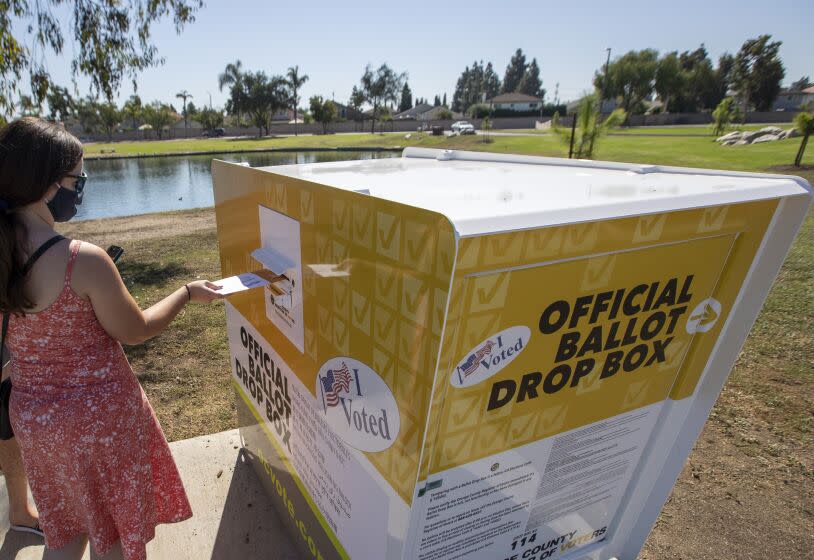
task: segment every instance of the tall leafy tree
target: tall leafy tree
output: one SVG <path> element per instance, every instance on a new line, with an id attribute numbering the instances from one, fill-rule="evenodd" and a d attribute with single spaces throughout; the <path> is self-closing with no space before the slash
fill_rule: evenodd
<path id="1" fill-rule="evenodd" d="M 322 123 L 323 129 L 323 134 L 327 132 L 327 128 L 330 123 L 336 120 L 337 112 L 337 108 L 334 102 L 329 99 L 325 100 L 320 96 L 312 96 L 309 101 L 311 114 L 316 122 Z"/>
<path id="2" fill-rule="evenodd" d="M 143 109 L 142 102 L 139 96 L 134 94 L 125 102 L 122 108 L 122 112 L 123 116 L 130 119 L 132 128 L 137 129 L 137 121 L 141 118 Z"/>
<path id="3" fill-rule="evenodd" d="M 244 72 L 242 63 L 239 59 L 234 62 L 227 64 L 224 71 L 218 75 L 218 86 L 220 91 L 223 91 L 224 87 L 229 86 L 229 98 L 227 102 L 227 111 L 231 114 L 235 116 L 238 126 L 241 126 L 241 114 L 245 112 L 246 96 L 246 90 L 244 82 Z"/>
<path id="4" fill-rule="evenodd" d="M 170 105 L 158 101 L 154 101 L 143 108 L 143 118 L 146 124 L 149 124 L 157 134 L 160 140 L 163 136 L 164 129 L 176 122 L 177 116 Z"/>
<path id="5" fill-rule="evenodd" d="M 222 126 L 224 122 L 224 116 L 222 110 L 205 107 L 198 111 L 192 118 L 200 123 L 205 130 L 213 130 Z"/>
<path id="6" fill-rule="evenodd" d="M 0 112 L 10 111 L 22 80 L 26 76 L 35 101 L 40 103 L 45 99 L 52 80 L 42 54 L 46 52 L 61 54 L 67 41 L 74 45 L 70 67 L 74 77 L 85 76 L 89 79 L 91 93 L 112 100 L 124 79 L 132 79 L 134 83 L 139 73 L 145 69 L 162 64 L 163 60 L 152 40 L 151 32 L 154 24 L 170 18 L 179 34 L 185 24 L 193 22 L 197 11 L 203 4 L 202 0 L 126 0 L 97 2 L 88 0 L 10 0 L 0 2 Z M 59 17 L 53 10 L 65 4 L 70 8 L 70 18 Z"/>
<path id="7" fill-rule="evenodd" d="M 631 51 L 611 62 L 608 67 L 608 94 L 613 97 L 619 97 L 626 114 L 643 110 L 643 101 L 649 97 L 653 90 L 658 60 L 657 52 L 652 49 L 645 49 L 640 51 Z M 597 90 L 602 91 L 604 82 L 604 72 L 596 72 L 594 78 L 594 85 Z"/>
<path id="8" fill-rule="evenodd" d="M 288 67 L 286 78 L 287 78 L 287 84 L 291 91 L 291 106 L 294 112 L 295 130 L 295 137 L 298 132 L 297 115 L 299 100 L 298 92 L 304 84 L 308 81 L 309 77 L 307 74 L 300 75 L 298 66 Z"/>
<path id="9" fill-rule="evenodd" d="M 447 96 L 446 91 L 443 95 L 442 105 L 446 107 L 447 107 Z"/>
<path id="10" fill-rule="evenodd" d="M 188 117 L 187 99 L 194 97 L 187 90 L 183 90 L 180 92 L 176 93 L 175 97 L 182 99 L 182 115 L 184 119 L 184 125 L 185 131 L 188 126 L 188 122 L 187 115 Z"/>
<path id="11" fill-rule="evenodd" d="M 108 140 L 112 140 L 113 133 L 121 122 L 122 120 L 122 116 L 115 104 L 109 102 L 98 104 L 98 112 L 101 124 L 108 136 Z"/>
<path id="12" fill-rule="evenodd" d="M 781 82 L 785 75 L 785 69 L 779 57 L 779 49 L 783 42 L 771 42 L 771 35 L 762 35 L 757 38 L 745 41 L 735 58 L 735 65 L 733 73 L 733 85 L 741 97 L 745 110 L 747 103 L 753 105 L 757 111 L 768 111 L 779 93 L 781 88 Z"/>
<path id="13" fill-rule="evenodd" d="M 269 77 L 263 72 L 249 73 L 244 74 L 244 85 L 246 92 L 246 111 L 250 115 L 252 122 L 259 130 L 259 135 L 263 135 L 264 129 L 266 134 L 270 134 L 270 126 L 273 115 L 280 110 L 287 108 L 289 99 L 288 92 L 288 83 L 285 77 L 277 75 Z"/>
<path id="14" fill-rule="evenodd" d="M 526 72 L 527 67 L 525 55 L 523 54 L 522 49 L 518 48 L 508 64 L 504 76 L 503 82 L 501 88 L 501 93 L 510 93 L 518 91 L 521 81 Z"/>
<path id="15" fill-rule="evenodd" d="M 53 120 L 64 121 L 75 114 L 75 102 L 67 89 L 59 86 L 52 86 L 47 95 L 47 102 L 49 109 L 49 118 Z"/>
<path id="16" fill-rule="evenodd" d="M 97 103 L 91 98 L 87 97 L 76 102 L 76 115 L 82 129 L 88 134 L 92 134 L 101 128 L 102 125 Z"/>
<path id="17" fill-rule="evenodd" d="M 518 92 L 543 99 L 545 95 L 545 91 L 542 87 L 542 81 L 540 77 L 540 70 L 535 57 L 527 67 L 517 89 Z"/>
<path id="18" fill-rule="evenodd" d="M 436 107 L 442 106 L 441 105 L 441 100 L 439 96 L 439 95 L 436 94 L 434 98 L 433 106 Z"/>
<path id="19" fill-rule="evenodd" d="M 665 55 L 659 60 L 655 75 L 655 89 L 663 103 L 664 112 L 669 112 L 670 108 L 670 101 L 672 97 L 680 92 L 684 86 L 685 80 L 684 72 L 680 63 L 677 52 L 672 52 Z"/>
<path id="20" fill-rule="evenodd" d="M 467 66 L 457 81 L 452 102 L 452 110 L 458 112 L 467 112 L 471 106 L 482 102 L 497 95 L 500 90 L 500 81 L 493 68 L 491 62 L 484 66 L 483 61 L 474 61 L 471 67 Z"/>
<path id="21" fill-rule="evenodd" d="M 374 70 L 368 64 L 360 81 L 360 89 L 366 102 L 373 106 L 373 116 L 371 128 L 371 133 L 375 133 L 375 123 L 380 113 L 380 109 L 388 103 L 396 103 L 400 92 L 406 79 L 406 73 L 397 73 L 385 63 L 378 68 Z"/>
<path id="22" fill-rule="evenodd" d="M 402 89 L 398 107 L 398 112 L 406 111 L 412 108 L 413 104 L 412 93 L 410 89 L 409 84 L 405 81 L 404 85 Z"/>

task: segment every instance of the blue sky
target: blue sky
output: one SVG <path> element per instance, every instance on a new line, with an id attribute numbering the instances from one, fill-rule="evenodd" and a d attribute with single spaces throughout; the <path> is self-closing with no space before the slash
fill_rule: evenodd
<path id="1" fill-rule="evenodd" d="M 502 79 L 506 65 L 517 47 L 522 48 L 528 59 L 537 58 L 548 100 L 552 102 L 557 82 L 560 100 L 571 100 L 590 87 L 593 73 L 605 63 L 605 47 L 612 47 L 612 57 L 630 50 L 650 47 L 662 52 L 691 50 L 704 43 L 715 63 L 722 52 L 736 53 L 745 39 L 767 33 L 783 43 L 780 51 L 786 70 L 785 85 L 806 74 L 814 78 L 814 3 L 810 0 L 776 0 L 772 2 L 698 0 L 598 2 L 586 0 L 568 2 L 452 0 L 389 2 L 315 0 L 302 2 L 276 2 L 256 0 L 208 0 L 194 23 L 177 35 L 171 24 L 162 24 L 154 29 L 154 40 L 166 65 L 143 72 L 138 81 L 138 92 L 144 101 L 160 100 L 179 104 L 173 95 L 184 88 L 193 94 L 195 105 L 208 104 L 223 106 L 227 93 L 218 91 L 217 76 L 229 62 L 240 59 L 246 69 L 282 74 L 294 64 L 311 77 L 301 92 L 305 100 L 314 93 L 346 102 L 353 85 L 357 84 L 366 64 L 387 63 L 397 71 L 407 71 L 414 96 L 429 97 L 446 92 L 450 101 L 458 75 L 474 60 L 491 61 Z M 70 84 L 70 56 L 48 57 L 47 65 L 58 83 Z M 133 92 L 128 82 L 120 91 L 119 104 Z M 80 94 L 87 93 L 87 82 L 78 79 Z M 74 47 L 69 41 L 65 50 L 69 56 Z"/>

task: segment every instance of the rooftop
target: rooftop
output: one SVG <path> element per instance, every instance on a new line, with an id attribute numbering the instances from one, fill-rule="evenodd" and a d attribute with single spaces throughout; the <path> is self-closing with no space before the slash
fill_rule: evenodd
<path id="1" fill-rule="evenodd" d="M 507 93 L 499 95 L 487 100 L 490 103 L 512 103 L 535 102 L 541 102 L 542 100 L 537 97 L 521 93 Z"/>

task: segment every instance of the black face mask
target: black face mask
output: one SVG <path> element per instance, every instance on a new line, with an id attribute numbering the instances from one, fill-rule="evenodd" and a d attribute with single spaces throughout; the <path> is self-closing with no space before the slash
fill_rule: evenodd
<path id="1" fill-rule="evenodd" d="M 75 191 L 60 186 L 56 194 L 47 205 L 56 223 L 57 222 L 66 222 L 73 218 L 77 212 L 76 206 L 82 204 L 82 196 Z"/>

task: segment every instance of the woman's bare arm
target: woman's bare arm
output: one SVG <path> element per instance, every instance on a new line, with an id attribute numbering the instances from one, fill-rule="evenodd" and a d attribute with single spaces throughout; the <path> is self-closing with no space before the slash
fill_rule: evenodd
<path id="1" fill-rule="evenodd" d="M 89 299 L 100 323 L 110 336 L 125 344 L 139 344 L 155 336 L 164 330 L 183 308 L 188 301 L 208 302 L 224 297 L 216 291 L 217 286 L 205 281 L 198 281 L 188 284 L 189 293 L 184 285 L 146 310 L 142 311 L 127 289 L 115 265 L 108 255 L 101 248 L 84 242 L 80 249 L 73 273 L 72 286 L 77 293 Z"/>

